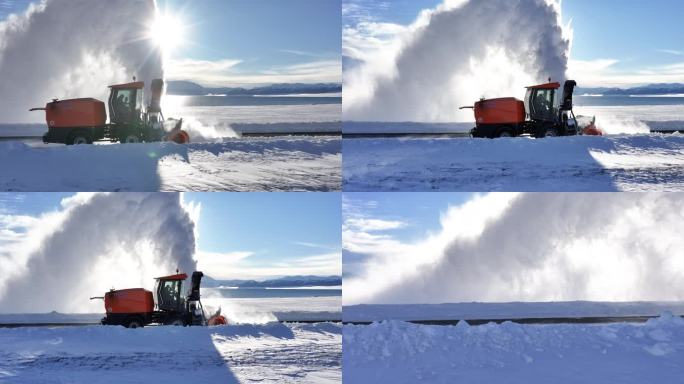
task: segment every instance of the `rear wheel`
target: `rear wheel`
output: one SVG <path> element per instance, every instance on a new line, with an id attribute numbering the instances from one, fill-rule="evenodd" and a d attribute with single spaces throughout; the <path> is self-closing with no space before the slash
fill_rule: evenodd
<path id="1" fill-rule="evenodd" d="M 78 130 L 70 134 L 67 139 L 66 144 L 70 145 L 91 144 L 93 141 L 91 135 L 86 131 L 82 130 Z"/>
<path id="2" fill-rule="evenodd" d="M 130 319 L 129 319 L 126 325 L 125 324 L 126 328 L 142 328 L 144 325 L 142 321 L 138 318 L 132 318 Z"/>
<path id="3" fill-rule="evenodd" d="M 500 138 L 507 138 L 514 137 L 514 136 L 511 130 L 507 128 L 501 128 L 497 133 L 497 137 Z"/>

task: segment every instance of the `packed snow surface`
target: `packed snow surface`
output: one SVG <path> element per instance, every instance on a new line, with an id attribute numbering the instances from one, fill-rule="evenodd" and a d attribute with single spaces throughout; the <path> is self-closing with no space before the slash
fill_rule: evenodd
<path id="1" fill-rule="evenodd" d="M 112 145 L 87 145 L 75 146 L 31 144 L 15 141 L 0 142 L 0 163 L 8 165 L 0 168 L 0 190 L 5 191 L 328 191 L 340 189 L 341 141 L 334 137 L 289 137 L 285 138 L 248 138 L 232 139 L 224 138 L 216 142 L 191 143 L 187 145 L 179 145 L 172 143 L 151 143 Z"/>
<path id="2" fill-rule="evenodd" d="M 341 382 L 341 326 L 330 323 L 306 324 L 287 324 L 272 323 L 263 325 L 234 325 L 215 327 L 147 327 L 140 329 L 128 329 L 118 326 L 91 326 L 0 329 L 0 381 L 10 383 L 147 383 L 155 382 L 172 383 L 337 383 Z"/>
<path id="3" fill-rule="evenodd" d="M 606 325 L 523 325 L 507 322 L 499 325 L 492 323 L 480 326 L 468 326 L 464 321 L 455 326 L 435 326 L 417 325 L 399 321 L 389 321 L 366 326 L 345 325 L 343 332 L 343 374 L 345 383 L 507 383 L 511 384 L 552 383 L 632 383 L 681 382 L 684 369 L 684 320 L 668 313 L 642 324 L 619 323 Z"/>
<path id="4" fill-rule="evenodd" d="M 457 320 L 543 318 L 594 317 L 656 316 L 667 311 L 674 313 L 684 314 L 684 302 L 604 302 L 570 301 L 568 302 L 548 302 L 470 303 L 428 304 L 362 304 L 343 307 L 343 318 L 345 322 L 351 321 L 414 320 Z"/>
<path id="5" fill-rule="evenodd" d="M 677 134 L 641 134 L 637 135 L 615 135 L 600 137 L 577 136 L 540 139 L 522 138 L 498 139 L 426 139 L 422 138 L 390 139 L 344 139 L 343 186 L 344 191 L 647 191 L 684 191 L 684 136 Z"/>

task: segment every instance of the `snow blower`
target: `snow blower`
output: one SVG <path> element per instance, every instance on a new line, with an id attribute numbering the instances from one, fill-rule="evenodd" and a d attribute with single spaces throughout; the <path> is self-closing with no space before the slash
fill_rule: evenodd
<path id="1" fill-rule="evenodd" d="M 143 109 L 143 94 L 144 82 L 136 82 L 134 77 L 134 82 L 109 86 L 110 94 L 108 101 L 109 119 L 108 124 L 104 102 L 93 98 L 66 99 L 62 100 L 54 99 L 41 108 L 31 108 L 30 111 L 43 110 L 45 114 L 48 131 L 42 138 L 45 143 L 88 144 L 101 140 L 124 143 L 171 141 L 181 144 L 188 143 L 190 139 L 188 133 L 182 129 L 183 119 L 169 119 L 165 121 L 162 114 L 160 104 L 164 83 L 162 79 L 152 79 L 150 105 Z M 167 130 L 164 126 L 172 128 Z"/>

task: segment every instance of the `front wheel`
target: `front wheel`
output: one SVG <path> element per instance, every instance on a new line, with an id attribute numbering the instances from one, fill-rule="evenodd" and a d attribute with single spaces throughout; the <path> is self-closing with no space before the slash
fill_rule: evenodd
<path id="1" fill-rule="evenodd" d="M 167 325 L 176 326 L 185 326 L 185 324 L 182 319 L 176 318 L 171 320 L 166 323 Z"/>
<path id="2" fill-rule="evenodd" d="M 557 129 L 553 128 L 548 128 L 545 132 L 544 137 L 556 137 L 558 136 L 558 132 Z"/>

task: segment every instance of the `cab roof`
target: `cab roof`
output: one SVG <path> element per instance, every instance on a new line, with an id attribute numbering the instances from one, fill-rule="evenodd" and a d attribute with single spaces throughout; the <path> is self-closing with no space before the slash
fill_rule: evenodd
<path id="1" fill-rule="evenodd" d="M 108 86 L 113 89 L 132 89 L 130 88 L 136 89 L 140 89 L 144 88 L 144 82 L 140 81 L 136 82 L 132 82 L 123 84 L 112 85 Z"/>
<path id="2" fill-rule="evenodd" d="M 528 89 L 559 89 L 560 87 L 560 83 L 556 82 L 551 82 L 553 83 L 548 83 L 537 85 L 526 87 Z"/>
<path id="3" fill-rule="evenodd" d="M 159 280 L 184 280 L 188 278 L 187 274 L 183 273 L 179 273 L 181 274 L 168 275 L 170 276 L 157 277 L 154 279 Z"/>

